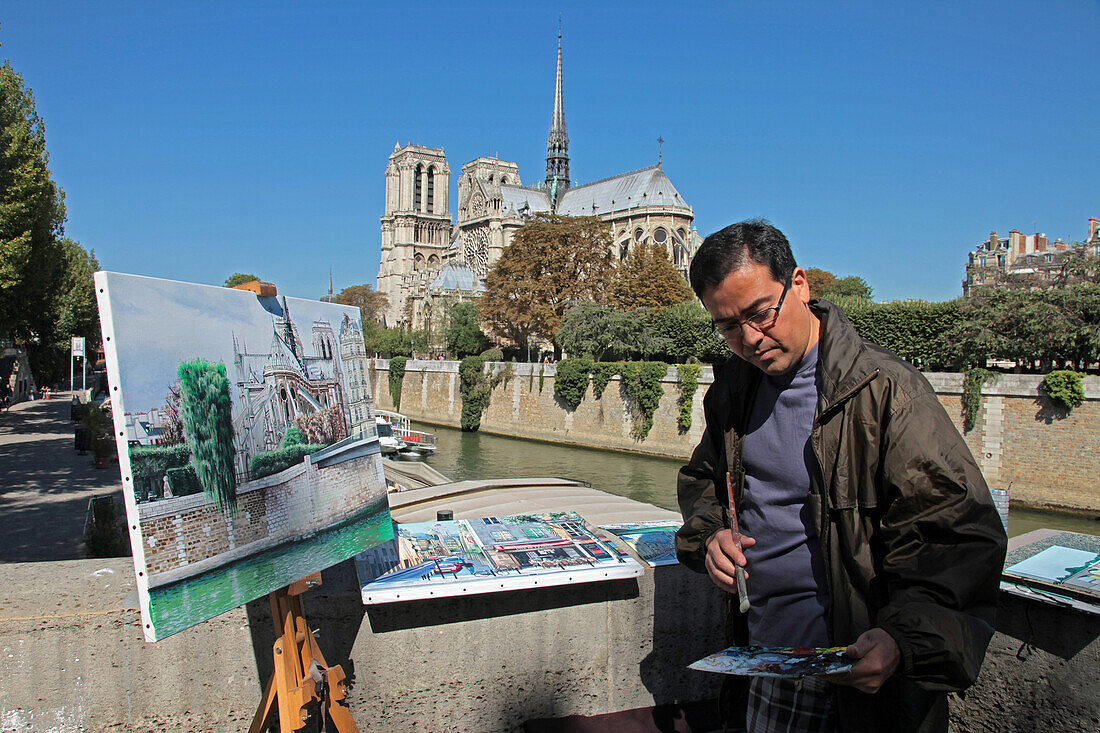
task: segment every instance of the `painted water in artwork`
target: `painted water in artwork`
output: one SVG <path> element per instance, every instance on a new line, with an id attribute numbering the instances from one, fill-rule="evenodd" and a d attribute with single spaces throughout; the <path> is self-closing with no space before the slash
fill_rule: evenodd
<path id="1" fill-rule="evenodd" d="M 146 640 L 157 641 L 393 538 L 380 455 L 370 403 L 367 362 L 358 308 L 285 297 L 263 297 L 252 292 L 113 273 L 96 273 L 114 421 Z"/>
<path id="2" fill-rule="evenodd" d="M 602 540 L 582 517 L 572 511 L 536 514 L 401 524 L 396 528 L 396 541 L 356 556 L 364 603 L 370 604 L 635 577 L 643 574 L 643 567 L 609 541 Z"/>

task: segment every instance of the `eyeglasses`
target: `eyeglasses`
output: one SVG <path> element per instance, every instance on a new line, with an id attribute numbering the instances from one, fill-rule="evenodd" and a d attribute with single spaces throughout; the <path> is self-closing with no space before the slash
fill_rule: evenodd
<path id="1" fill-rule="evenodd" d="M 776 305 L 762 310 L 743 320 L 732 319 L 724 319 L 720 321 L 712 321 L 712 326 L 719 335 L 725 337 L 740 337 L 743 325 L 747 325 L 761 333 L 775 324 L 792 281 L 793 272 L 786 280 L 782 293 Z"/>

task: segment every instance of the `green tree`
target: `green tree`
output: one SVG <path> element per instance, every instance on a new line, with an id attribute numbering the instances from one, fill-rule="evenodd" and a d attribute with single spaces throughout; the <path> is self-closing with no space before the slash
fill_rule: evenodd
<path id="1" fill-rule="evenodd" d="M 631 250 L 626 259 L 616 269 L 611 290 L 610 303 L 620 310 L 630 310 L 636 308 L 664 308 L 693 300 L 694 295 L 684 278 L 671 263 L 664 248 L 655 243 L 642 243 Z"/>
<path id="2" fill-rule="evenodd" d="M 639 326 L 633 314 L 615 310 L 608 306 L 591 303 L 578 303 L 572 307 L 564 317 L 559 333 L 559 344 L 565 352 L 576 357 L 585 357 L 597 361 L 603 361 L 627 358 L 636 351 L 636 332 Z"/>
<path id="3" fill-rule="evenodd" d="M 355 306 L 359 308 L 361 313 L 361 321 L 364 325 L 368 322 L 376 322 L 380 320 L 380 316 L 389 306 L 388 298 L 385 294 L 374 291 L 369 284 L 344 287 L 335 298 L 335 302 L 342 304 Z"/>
<path id="4" fill-rule="evenodd" d="M 234 451 L 229 384 L 224 363 L 213 364 L 200 359 L 179 364 L 178 371 L 180 384 L 183 427 L 190 450 L 192 465 L 209 500 L 215 503 L 224 511 L 231 509 L 235 503 L 236 485 L 234 470 Z"/>
<path id="5" fill-rule="evenodd" d="M 448 323 L 445 330 L 445 341 L 448 352 L 461 359 L 467 356 L 479 354 L 486 350 L 490 344 L 488 339 L 480 328 L 478 306 L 473 302 L 467 301 L 457 303 L 450 309 Z"/>
<path id="6" fill-rule="evenodd" d="M 870 285 L 861 277 L 853 275 L 835 279 L 823 292 L 822 296 L 828 299 L 833 300 L 840 298 L 862 298 L 868 300 L 872 299 L 873 291 Z"/>
<path id="7" fill-rule="evenodd" d="M 584 301 L 600 302 L 605 298 L 614 269 L 611 252 L 611 236 L 608 227 L 597 217 L 574 217 L 539 214 L 518 230 L 498 261 L 490 269 L 485 282 L 486 291 L 481 300 L 481 316 L 494 332 L 509 338 L 520 347 L 530 336 L 542 337 L 556 345 L 562 317 L 573 304 Z"/>
<path id="8" fill-rule="evenodd" d="M 821 297 L 836 280 L 836 276 L 831 272 L 817 268 L 809 267 L 805 269 L 806 277 L 810 292 L 810 296 L 813 298 Z"/>
<path id="9" fill-rule="evenodd" d="M 237 272 L 229 276 L 225 281 L 225 287 L 231 288 L 241 284 L 254 281 L 259 280 L 259 277 L 253 274 L 241 273 Z"/>
<path id="10" fill-rule="evenodd" d="M 61 252 L 62 277 L 60 289 L 48 305 L 49 321 L 42 324 L 42 329 L 27 346 L 36 380 L 40 384 L 52 384 L 68 374 L 71 336 L 85 337 L 86 354 L 93 355 L 101 340 L 101 334 L 93 274 L 100 268 L 96 258 L 77 243 L 67 238 L 59 240 Z"/>
<path id="11" fill-rule="evenodd" d="M 60 242 L 65 218 L 64 195 L 51 179 L 45 142 L 44 125 L 37 113 L 32 92 L 6 60 L 0 70 L 0 338 L 32 339 L 53 331 L 56 314 L 54 302 L 61 290 L 66 257 Z"/>

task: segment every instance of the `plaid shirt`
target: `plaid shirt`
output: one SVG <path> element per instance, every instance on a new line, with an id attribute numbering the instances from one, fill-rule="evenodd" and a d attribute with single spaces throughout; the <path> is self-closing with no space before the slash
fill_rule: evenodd
<path id="1" fill-rule="evenodd" d="M 750 684 L 746 721 L 747 733 L 832 733 L 836 728 L 833 707 L 833 685 L 823 680 L 812 677 L 797 679 L 762 677 L 754 677 Z"/>

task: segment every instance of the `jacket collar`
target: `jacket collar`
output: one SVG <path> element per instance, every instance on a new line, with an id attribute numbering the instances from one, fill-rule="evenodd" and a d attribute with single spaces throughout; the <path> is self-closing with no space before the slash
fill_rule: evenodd
<path id="1" fill-rule="evenodd" d="M 831 302 L 821 299 L 813 299 L 808 303 L 812 313 L 820 320 L 820 332 L 818 369 L 820 380 L 820 395 L 823 401 L 822 414 L 845 400 L 875 378 L 879 372 L 873 360 L 863 358 L 867 351 L 867 345 L 840 308 Z"/>

